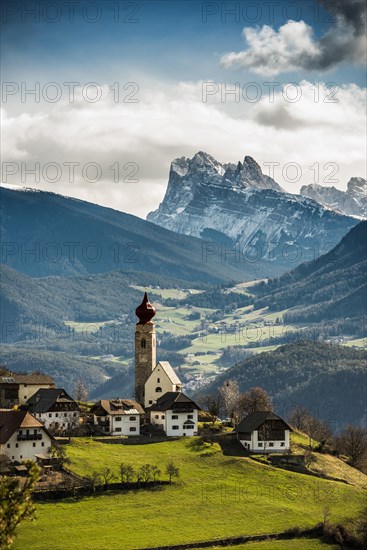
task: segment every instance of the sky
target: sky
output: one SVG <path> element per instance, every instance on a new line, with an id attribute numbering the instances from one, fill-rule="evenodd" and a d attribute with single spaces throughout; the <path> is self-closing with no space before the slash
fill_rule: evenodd
<path id="1" fill-rule="evenodd" d="M 364 2 L 360 0 L 309 0 L 217 1 L 203 2 L 196 0 L 98 1 L 57 0 L 51 1 L 4 1 L 2 5 L 1 62 L 2 88 L 1 183 L 8 185 L 19 185 L 48 190 L 94 202 L 143 217 L 161 203 L 167 186 L 170 164 L 177 157 L 191 157 L 198 151 L 205 151 L 222 162 L 236 162 L 249 155 L 288 192 L 297 193 L 302 185 L 314 183 L 345 190 L 350 177 L 366 177 L 366 35 Z"/>

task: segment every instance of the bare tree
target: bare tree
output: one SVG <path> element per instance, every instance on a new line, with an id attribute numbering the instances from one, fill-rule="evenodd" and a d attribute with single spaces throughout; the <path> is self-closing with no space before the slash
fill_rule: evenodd
<path id="1" fill-rule="evenodd" d="M 97 486 L 101 485 L 101 477 L 99 473 L 97 472 L 93 472 L 84 479 L 86 479 L 88 484 L 92 490 L 94 492 Z"/>
<path id="2" fill-rule="evenodd" d="M 147 483 L 152 480 L 152 466 L 149 464 L 144 464 L 144 465 L 140 467 L 137 473 L 137 478 L 138 482 L 142 481 L 143 483 Z"/>
<path id="3" fill-rule="evenodd" d="M 252 387 L 251 389 L 241 395 L 239 401 L 239 405 L 241 412 L 244 412 L 248 414 L 258 411 L 272 411 L 273 409 L 272 401 L 270 395 L 263 388 L 259 387 Z"/>
<path id="4" fill-rule="evenodd" d="M 295 406 L 287 416 L 288 422 L 296 429 L 300 431 L 305 431 L 307 421 L 310 415 L 307 409 L 299 405 Z"/>
<path id="5" fill-rule="evenodd" d="M 214 425 L 217 419 L 220 415 L 223 408 L 224 402 L 223 397 L 221 393 L 217 392 L 217 393 L 204 396 L 203 400 L 203 404 L 205 408 L 209 414 L 211 418 L 212 424 Z"/>
<path id="6" fill-rule="evenodd" d="M 355 467 L 360 467 L 366 458 L 367 460 L 367 430 L 363 428 L 350 425 L 348 425 L 340 434 L 337 440 L 337 445 L 340 451 L 350 457 L 350 464 Z"/>
<path id="7" fill-rule="evenodd" d="M 166 471 L 166 472 L 169 477 L 169 482 L 171 483 L 173 478 L 178 478 L 179 476 L 179 468 L 175 466 L 175 465 L 171 460 L 168 464 L 167 462 Z"/>
<path id="8" fill-rule="evenodd" d="M 78 380 L 75 387 L 75 397 L 76 401 L 82 402 L 86 402 L 88 399 L 89 393 L 83 381 L 82 380 Z"/>
<path id="9" fill-rule="evenodd" d="M 151 467 L 151 475 L 154 483 L 155 482 L 159 479 L 159 478 L 161 474 L 161 471 L 157 466 L 153 465 Z"/>
<path id="10" fill-rule="evenodd" d="M 105 487 L 107 487 L 108 484 L 115 480 L 115 476 L 111 469 L 107 467 L 104 467 L 100 473 L 101 478 L 103 481 Z"/>
<path id="11" fill-rule="evenodd" d="M 129 483 L 133 481 L 134 476 L 135 472 L 133 467 L 131 464 L 121 463 L 120 466 L 120 474 L 121 482 L 124 483 Z"/>
<path id="12" fill-rule="evenodd" d="M 219 390 L 223 400 L 223 404 L 227 417 L 231 418 L 232 421 L 237 422 L 239 415 L 239 411 L 238 406 L 240 393 L 238 387 L 237 383 L 233 380 L 227 380 Z"/>
<path id="13" fill-rule="evenodd" d="M 325 445 L 331 438 L 331 433 L 330 429 L 325 421 L 320 420 L 310 415 L 309 414 L 305 421 L 304 432 L 308 435 L 310 448 L 312 451 L 313 447 L 313 442 L 318 442 L 322 451 Z"/>
<path id="14" fill-rule="evenodd" d="M 266 452 L 267 446 L 271 437 L 271 432 L 272 430 L 271 425 L 269 422 L 265 422 L 259 427 L 258 432 L 258 440 L 262 442 L 263 442 L 263 453 L 265 454 Z"/>

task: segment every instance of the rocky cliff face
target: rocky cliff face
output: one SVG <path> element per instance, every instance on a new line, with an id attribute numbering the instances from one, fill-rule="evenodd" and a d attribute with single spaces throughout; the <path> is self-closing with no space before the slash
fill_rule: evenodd
<path id="1" fill-rule="evenodd" d="M 353 177 L 349 181 L 345 192 L 332 187 L 326 187 L 316 184 L 312 184 L 302 187 L 300 191 L 301 195 L 308 197 L 327 207 L 331 208 L 349 216 L 354 216 L 363 218 L 367 218 L 367 183 L 365 179 L 360 177 Z"/>
<path id="2" fill-rule="evenodd" d="M 280 185 L 271 178 L 263 174 L 260 167 L 253 158 L 246 156 L 243 162 L 236 164 L 222 164 L 206 153 L 199 152 L 191 160 L 183 157 L 172 162 L 166 194 L 158 209 L 148 215 L 147 219 L 156 224 L 174 231 L 203 238 L 214 242 L 228 253 L 235 251 L 238 256 L 238 261 L 256 262 L 262 259 L 287 267 L 312 259 L 325 252 L 338 242 L 358 221 L 333 211 L 308 198 L 284 192 Z"/>

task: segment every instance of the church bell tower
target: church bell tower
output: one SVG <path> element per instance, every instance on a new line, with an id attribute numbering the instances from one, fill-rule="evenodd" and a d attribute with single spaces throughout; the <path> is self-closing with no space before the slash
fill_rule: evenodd
<path id="1" fill-rule="evenodd" d="M 156 334 L 152 320 L 156 312 L 155 309 L 148 299 L 146 291 L 142 303 L 137 307 L 135 312 L 140 321 L 136 324 L 135 339 L 135 400 L 144 406 L 144 390 L 145 384 L 156 364 Z"/>

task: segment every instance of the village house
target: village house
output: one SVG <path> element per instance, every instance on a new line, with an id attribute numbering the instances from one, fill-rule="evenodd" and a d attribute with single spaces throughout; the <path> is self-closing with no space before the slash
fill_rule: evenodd
<path id="1" fill-rule="evenodd" d="M 34 417 L 30 412 L 23 410 L 8 410 L 0 409 L 0 455 L 4 455 L 14 462 L 20 462 L 27 459 L 36 461 L 38 453 L 44 455 L 48 453 L 50 447 L 53 443 L 53 438 L 41 422 Z"/>
<path id="2" fill-rule="evenodd" d="M 40 389 L 47 389 L 54 388 L 55 385 L 52 377 L 38 373 L 24 374 L 9 373 L 9 374 L 0 377 L 0 407 L 10 409 L 14 407 L 14 405 L 23 405 Z"/>
<path id="3" fill-rule="evenodd" d="M 46 428 L 54 433 L 62 434 L 78 427 L 80 423 L 80 410 L 78 405 L 75 400 L 66 393 L 64 389 L 47 389 L 41 388 L 27 401 L 28 410 L 37 418 L 44 423 Z"/>
<path id="4" fill-rule="evenodd" d="M 258 411 L 249 414 L 243 418 L 235 428 L 238 439 L 247 451 L 257 453 L 273 453 L 275 452 L 286 453 L 290 451 L 290 433 L 292 430 L 288 424 L 280 417 L 273 412 L 265 411 Z"/>
<path id="5" fill-rule="evenodd" d="M 141 417 L 145 414 L 141 405 L 132 400 L 126 399 L 115 399 L 113 400 L 101 400 L 93 405 L 90 412 L 93 417 L 93 424 L 99 427 L 105 434 L 114 435 L 133 436 L 140 435 L 140 431 Z"/>
<path id="6" fill-rule="evenodd" d="M 145 384 L 145 407 L 149 407 L 163 395 L 168 392 L 176 392 L 182 390 L 182 384 L 172 367 L 168 361 L 160 361 L 153 370 Z"/>
<path id="7" fill-rule="evenodd" d="M 150 415 L 150 423 L 162 429 L 167 436 L 192 436 L 198 434 L 198 414 L 199 406 L 182 392 L 167 392 L 156 401 L 149 409 Z"/>

